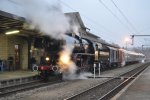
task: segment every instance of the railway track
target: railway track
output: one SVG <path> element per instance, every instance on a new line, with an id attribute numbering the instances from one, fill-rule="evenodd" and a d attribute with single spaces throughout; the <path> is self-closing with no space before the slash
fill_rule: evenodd
<path id="1" fill-rule="evenodd" d="M 3 87 L 0 88 L 0 98 L 3 97 L 10 96 L 8 95 L 13 95 L 13 94 L 25 91 L 30 90 L 44 86 L 46 86 L 54 84 L 60 82 L 64 82 L 60 79 L 56 79 L 46 82 L 39 80 L 32 81 L 19 84 L 15 85 L 14 85 Z"/>
<path id="2" fill-rule="evenodd" d="M 80 93 L 72 95 L 73 96 L 63 99 L 66 100 L 109 100 L 114 96 L 121 90 L 136 77 L 145 69 L 150 65 L 150 63 L 146 63 L 141 66 L 135 69 L 129 71 L 121 75 L 120 75 L 117 77 L 112 78 L 100 84 L 99 84 L 96 86 L 91 87 L 91 88 L 84 91 Z"/>

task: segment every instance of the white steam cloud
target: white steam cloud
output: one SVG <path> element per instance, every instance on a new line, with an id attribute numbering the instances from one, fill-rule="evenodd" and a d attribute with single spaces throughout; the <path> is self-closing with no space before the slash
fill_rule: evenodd
<path id="1" fill-rule="evenodd" d="M 83 72 L 79 74 L 76 73 L 78 66 L 77 67 L 75 63 L 71 61 L 72 62 L 67 64 L 69 64 L 67 69 L 69 70 L 63 72 L 63 79 L 65 80 L 69 80 L 82 79 L 86 79 L 90 76 L 92 76 L 92 73 Z M 71 53 L 73 48 L 71 45 L 67 44 L 68 45 L 64 46 L 64 51 L 70 55 L 71 57 Z"/>
<path id="2" fill-rule="evenodd" d="M 53 0 L 10 0 L 16 2 L 18 4 L 22 7 L 22 9 L 24 16 L 27 20 L 31 26 L 33 28 L 38 30 L 42 33 L 50 36 L 57 39 L 62 38 L 63 35 L 68 31 L 70 27 L 68 19 L 63 13 L 61 9 L 61 7 L 57 0 Z"/>
<path id="3" fill-rule="evenodd" d="M 72 28 L 74 34 L 78 35 L 79 36 L 80 36 L 79 31 L 79 26 L 78 25 L 74 25 L 70 28 Z"/>
<path id="4" fill-rule="evenodd" d="M 79 74 L 76 74 L 74 70 L 71 69 L 73 68 L 77 68 L 73 66 L 72 67 L 70 70 L 72 70 L 73 73 L 70 72 L 72 71 L 65 72 L 63 75 L 63 79 L 65 80 L 69 80 L 82 79 L 88 79 L 88 77 L 90 77 L 94 74 L 87 72 L 83 72 Z"/>
<path id="5" fill-rule="evenodd" d="M 77 67 L 73 61 L 69 61 L 69 63 L 67 63 L 66 68 L 68 69 L 66 71 L 63 71 L 63 79 L 65 79 L 65 80 L 73 80 L 73 79 L 76 79 L 76 71 L 77 71 Z M 73 49 L 73 46 L 69 44 L 67 44 L 63 47 L 64 49 L 63 51 L 64 51 L 64 53 L 66 53 L 65 55 L 68 55 L 70 57 L 71 56 L 72 50 Z M 64 60 L 65 60 L 65 59 Z M 71 60 L 71 59 L 70 59 Z M 63 66 L 62 66 L 63 67 Z M 64 68 L 63 69 L 64 69 Z"/>

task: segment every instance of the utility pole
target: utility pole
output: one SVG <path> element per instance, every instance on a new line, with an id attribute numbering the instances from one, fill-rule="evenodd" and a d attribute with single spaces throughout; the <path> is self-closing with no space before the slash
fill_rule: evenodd
<path id="1" fill-rule="evenodd" d="M 144 36 L 150 36 L 150 35 L 130 35 L 132 40 L 132 45 L 134 45 L 134 37 L 137 36 L 141 36 L 139 37 Z"/>

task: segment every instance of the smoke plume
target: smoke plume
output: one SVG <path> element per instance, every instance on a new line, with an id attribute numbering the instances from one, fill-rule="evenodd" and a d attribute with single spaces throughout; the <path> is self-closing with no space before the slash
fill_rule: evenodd
<path id="1" fill-rule="evenodd" d="M 42 33 L 50 36 L 57 39 L 62 38 L 62 37 L 66 31 L 68 31 L 70 27 L 68 19 L 63 13 L 61 9 L 61 5 L 55 0 L 10 0 L 17 3 L 22 7 L 22 11 L 27 21 L 30 25 L 32 29 L 35 29 L 41 32 Z"/>
<path id="2" fill-rule="evenodd" d="M 74 62 L 72 61 L 70 57 L 71 57 L 71 55 L 73 47 L 71 45 L 67 44 L 68 45 L 64 46 L 64 49 L 61 53 L 60 51 L 60 56 L 59 63 L 58 63 L 60 67 L 61 72 L 63 72 L 63 79 L 66 80 L 82 79 L 87 79 L 87 77 L 93 75 L 91 73 L 87 73 L 83 72 L 79 74 L 78 74 L 75 72 L 79 69 L 76 68 L 78 68 Z"/>

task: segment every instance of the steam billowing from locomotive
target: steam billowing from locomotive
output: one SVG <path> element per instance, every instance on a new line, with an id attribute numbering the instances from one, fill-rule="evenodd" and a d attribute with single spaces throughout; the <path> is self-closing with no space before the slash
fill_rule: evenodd
<path id="1" fill-rule="evenodd" d="M 24 0 L 11 0 L 21 5 L 22 11 L 27 21 L 30 26 L 29 29 L 39 30 L 38 31 L 43 35 L 47 35 L 51 37 L 52 38 L 58 39 L 62 39 L 64 38 L 64 34 L 69 31 L 72 31 L 73 34 L 75 34 L 79 35 L 78 31 L 78 27 L 76 24 L 72 25 L 70 25 L 69 21 L 70 19 L 64 15 L 64 14 L 61 9 L 61 6 L 57 1 L 53 0 L 30 0 L 32 1 Z M 76 67 L 76 66 L 73 61 L 72 62 L 70 56 L 71 58 L 72 49 L 69 47 L 71 46 L 65 45 L 62 52 L 61 50 L 59 53 L 60 56 L 58 64 L 60 67 L 60 71 L 64 73 L 65 73 L 66 76 L 63 77 L 68 78 L 70 78 L 75 77 Z"/>
<path id="2" fill-rule="evenodd" d="M 60 56 L 58 64 L 60 67 L 60 71 L 63 72 L 63 78 L 66 79 L 75 79 L 74 76 L 75 78 L 75 73 L 77 69 L 76 65 L 75 64 L 71 59 L 71 54 L 72 50 L 71 46 L 67 45 L 69 46 L 65 45 L 67 46 L 64 46 L 64 50 L 59 53 Z"/>
<path id="3" fill-rule="evenodd" d="M 68 20 L 70 20 L 62 13 L 60 4 L 55 0 L 30 0 L 32 1 L 24 0 L 11 0 L 17 2 L 21 7 L 24 15 L 27 21 L 30 25 L 31 30 L 32 29 L 35 29 L 39 31 L 43 34 L 49 35 L 50 36 L 54 38 L 62 38 L 63 34 L 67 32 L 66 31 L 70 30 L 68 29 L 70 28 Z"/>

